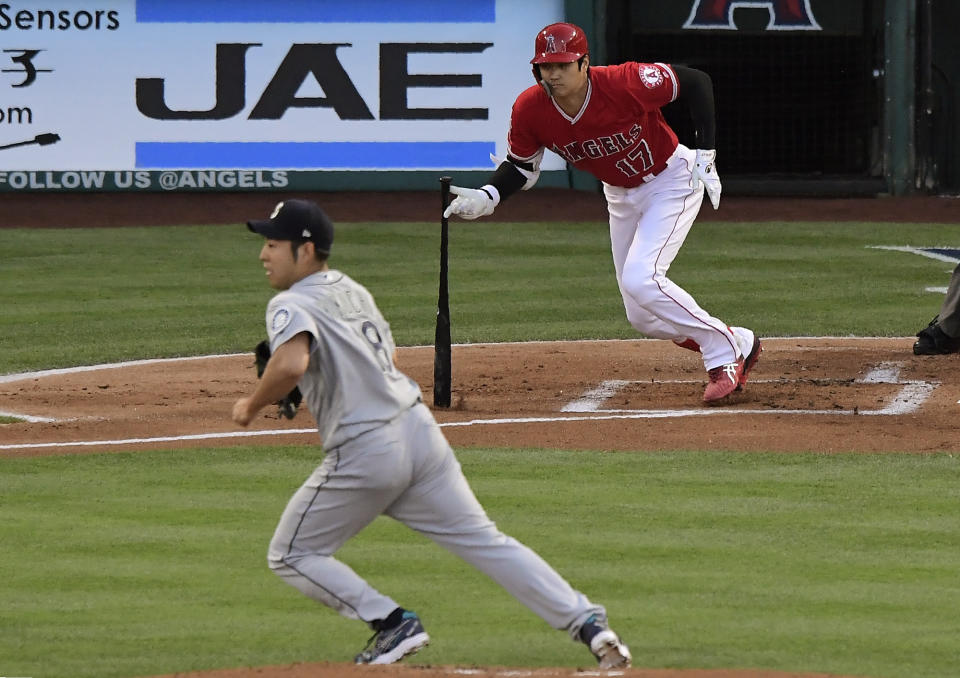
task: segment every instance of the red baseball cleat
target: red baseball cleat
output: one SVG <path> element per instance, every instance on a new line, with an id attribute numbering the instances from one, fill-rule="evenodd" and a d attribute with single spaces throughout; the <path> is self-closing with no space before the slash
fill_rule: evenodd
<path id="1" fill-rule="evenodd" d="M 726 364 L 713 368 L 708 371 L 709 382 L 704 392 L 703 402 L 715 402 L 733 393 L 737 388 L 743 375 L 744 361 L 741 357 L 735 362 Z"/>

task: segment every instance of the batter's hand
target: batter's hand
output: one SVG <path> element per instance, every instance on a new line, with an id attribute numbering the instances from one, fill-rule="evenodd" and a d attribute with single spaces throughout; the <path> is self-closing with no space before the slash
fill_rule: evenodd
<path id="1" fill-rule="evenodd" d="M 444 211 L 443 216 L 446 218 L 452 215 L 457 215 L 464 219 L 471 220 L 492 214 L 499 201 L 499 192 L 492 186 L 487 185 L 480 189 L 465 188 L 451 185 L 450 192 L 457 196 Z"/>
<path id="2" fill-rule="evenodd" d="M 719 204 L 722 188 L 715 164 L 716 150 L 708 150 L 698 149 L 696 153 L 696 158 L 693 173 L 693 181 L 692 185 L 695 191 L 699 186 L 701 180 L 715 211 Z"/>

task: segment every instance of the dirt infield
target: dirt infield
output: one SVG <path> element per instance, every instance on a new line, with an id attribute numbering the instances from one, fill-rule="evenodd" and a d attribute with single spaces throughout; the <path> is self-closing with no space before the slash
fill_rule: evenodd
<path id="1" fill-rule="evenodd" d="M 931 452 L 960 449 L 955 427 L 960 408 L 960 355 L 916 357 L 910 351 L 911 339 L 766 339 L 764 353 L 746 388 L 718 406 L 706 406 L 700 401 L 706 378 L 699 356 L 662 340 L 558 342 L 454 346 L 453 355 L 453 407 L 434 412 L 454 446 L 496 446 L 629 451 L 688 450 L 860 452 Z M 264 411 L 247 431 L 231 424 L 230 409 L 234 400 L 249 391 L 255 379 L 252 354 L 130 364 L 95 370 L 36 375 L 0 382 L 0 410 L 31 416 L 35 421 L 4 425 L 0 456 L 140 450 L 198 445 L 231 445 L 239 442 L 316 444 L 311 416 L 303 410 L 293 421 L 279 419 L 273 410 Z M 433 347 L 400 349 L 401 367 L 421 384 L 428 405 L 432 400 Z"/>

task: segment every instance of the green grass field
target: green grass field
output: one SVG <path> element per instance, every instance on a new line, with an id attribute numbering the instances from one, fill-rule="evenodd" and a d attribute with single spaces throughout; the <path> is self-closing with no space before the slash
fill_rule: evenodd
<path id="1" fill-rule="evenodd" d="M 457 451 L 478 496 L 501 528 L 532 546 L 592 599 L 604 603 L 640 666 L 679 668 L 751 667 L 889 678 L 948 678 L 956 675 L 960 600 L 960 461 L 953 455 L 728 454 L 687 451 L 624 453 L 470 449 Z M 320 450 L 309 447 L 242 447 L 0 460 L 0 676 L 122 678 L 222 667 L 351 660 L 370 632 L 309 601 L 269 572 L 264 553 L 288 496 L 320 461 Z M 247 351 L 263 336 L 263 307 L 271 294 L 256 258 L 261 239 L 232 226 L 135 229 L 41 230 L 0 229 L 3 312 L 0 316 L 0 374 L 138 358 Z M 941 297 L 923 291 L 948 281 L 950 265 L 868 245 L 958 245 L 955 225 L 885 224 L 697 224 L 670 275 L 718 317 L 755 328 L 761 335 L 910 336 L 938 310 Z M 602 224 L 475 224 L 452 227 L 451 300 L 454 342 L 628 337 Z M 416 661 L 433 664 L 590 667 L 590 654 L 533 615 L 479 573 L 402 527 L 381 518 L 340 552 L 343 559 L 423 617 L 434 640 Z M 368 285 L 380 303 L 401 345 L 432 344 L 436 299 L 438 228 L 423 224 L 341 224 L 331 263 Z"/>
<path id="2" fill-rule="evenodd" d="M 271 294 L 257 259 L 261 239 L 239 225 L 194 227 L 51 230 L 0 229 L 4 306 L 0 324 L 0 374 L 115 360 L 247 351 L 263 336 L 263 310 Z M 911 336 L 937 312 L 942 298 L 924 291 L 924 287 L 948 284 L 950 265 L 910 254 L 872 249 L 868 245 L 958 245 L 955 225 L 790 223 L 728 224 L 697 223 L 671 270 L 671 277 L 691 292 L 709 312 L 732 323 L 753 328 L 763 336 Z M 456 223 L 452 229 L 450 257 L 451 322 L 454 342 L 635 337 L 626 321 L 613 274 L 605 224 L 511 224 Z M 436 224 L 340 224 L 331 263 L 368 285 L 392 325 L 399 345 L 432 344 L 436 310 L 439 248 Z"/>

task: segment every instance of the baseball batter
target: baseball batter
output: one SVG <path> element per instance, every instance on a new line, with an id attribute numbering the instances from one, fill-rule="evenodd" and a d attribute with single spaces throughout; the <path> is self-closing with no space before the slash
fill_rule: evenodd
<path id="1" fill-rule="evenodd" d="M 588 45 L 582 29 L 568 22 L 546 26 L 536 37 L 533 71 L 537 84 L 520 93 L 513 106 L 507 142 L 507 157 L 481 189 L 450 187 L 456 196 L 444 214 L 473 219 L 492 214 L 497 205 L 515 192 L 531 188 L 536 183 L 544 150 L 548 149 L 575 166 L 593 174 L 602 182 L 608 207 L 611 244 L 617 280 L 630 324 L 645 335 L 674 341 L 678 345 L 701 353 L 709 376 L 703 401 L 718 402 L 743 387 L 762 350 L 760 341 L 750 329 L 730 326 L 706 312 L 690 295 L 667 277 L 668 268 L 678 253 L 698 213 L 705 189 L 715 210 L 718 206 L 722 187 L 715 167 L 715 128 L 712 83 L 708 75 L 696 69 L 663 64 L 630 62 L 612 66 L 590 66 Z M 681 145 L 659 109 L 675 100 L 685 101 L 690 109 L 700 150 Z"/>
<path id="2" fill-rule="evenodd" d="M 326 454 L 324 460 L 288 502 L 269 547 L 268 565 L 298 590 L 349 618 L 363 620 L 376 632 L 355 661 L 361 664 L 391 664 L 427 645 L 429 638 L 418 616 L 374 588 L 335 555 L 339 548 L 378 516 L 385 514 L 421 533 L 485 573 L 553 627 L 588 645 L 602 668 L 629 667 L 630 651 L 607 625 L 606 610 L 577 591 L 532 550 L 499 531 L 474 496 L 449 445 L 428 408 L 422 403 L 420 387 L 395 366 L 395 346 L 391 330 L 368 291 L 345 274 L 327 267 L 334 227 L 320 208 L 310 201 L 288 200 L 279 204 L 269 219 L 248 222 L 249 229 L 267 238 L 259 254 L 271 286 L 281 291 L 267 304 L 266 323 L 272 355 L 252 395 L 237 400 L 231 413 L 234 422 L 245 427 L 262 407 L 278 401 L 297 385 L 317 425 Z"/>

